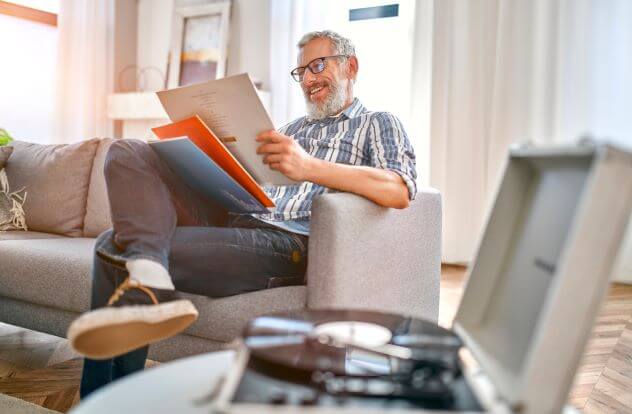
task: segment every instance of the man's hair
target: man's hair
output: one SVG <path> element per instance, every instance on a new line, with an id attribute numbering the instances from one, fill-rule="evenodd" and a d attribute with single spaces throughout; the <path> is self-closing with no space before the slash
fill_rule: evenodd
<path id="1" fill-rule="evenodd" d="M 296 45 L 301 49 L 310 41 L 317 38 L 325 38 L 329 39 L 333 47 L 335 54 L 349 56 L 355 56 L 355 47 L 351 41 L 351 40 L 331 30 L 324 30 L 322 31 L 315 31 L 305 34 Z"/>

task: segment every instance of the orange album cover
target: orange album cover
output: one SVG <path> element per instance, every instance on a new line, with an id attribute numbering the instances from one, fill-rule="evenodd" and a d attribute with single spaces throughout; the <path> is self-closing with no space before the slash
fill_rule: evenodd
<path id="1" fill-rule="evenodd" d="M 259 185 L 230 152 L 226 148 L 219 138 L 210 130 L 197 115 L 174 123 L 154 128 L 151 129 L 159 139 L 163 140 L 173 138 L 186 136 L 201 150 L 208 156 L 239 184 L 262 204 L 266 207 L 274 207 L 274 203 L 265 193 Z"/>

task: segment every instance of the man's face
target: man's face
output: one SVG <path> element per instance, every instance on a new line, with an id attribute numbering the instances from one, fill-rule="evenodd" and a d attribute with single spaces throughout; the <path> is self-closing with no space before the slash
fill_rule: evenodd
<path id="1" fill-rule="evenodd" d="M 301 85 L 306 101 L 310 117 L 318 119 L 338 113 L 350 100 L 350 81 L 346 61 L 340 58 L 330 58 L 325 61 L 325 67 L 323 71 L 314 75 L 310 70 L 306 68 Z M 305 66 L 313 60 L 322 57 L 336 55 L 328 38 L 315 38 L 306 44 L 302 49 L 299 55 L 299 66 Z"/>

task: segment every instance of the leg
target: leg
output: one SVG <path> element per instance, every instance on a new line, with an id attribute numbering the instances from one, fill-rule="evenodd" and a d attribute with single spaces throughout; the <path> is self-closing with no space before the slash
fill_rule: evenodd
<path id="1" fill-rule="evenodd" d="M 95 390 L 123 376 L 143 369 L 145 362 L 148 348 L 144 347 L 127 354 L 111 359 L 102 360 L 84 359 L 80 390 L 80 395 L 82 399 Z M 127 272 L 121 263 L 116 263 L 98 254 L 94 256 L 91 309 L 104 307 L 115 289 L 127 276 Z M 116 249 L 112 241 L 112 231 L 110 230 L 100 235 L 96 243 L 96 250 Z"/>
<path id="2" fill-rule="evenodd" d="M 294 234 L 268 227 L 263 228 L 245 227 L 234 228 L 220 227 L 177 227 L 171 242 L 170 269 L 176 290 L 211 297 L 224 297 L 278 286 L 303 284 L 307 263 L 307 237 Z"/>
<path id="3" fill-rule="evenodd" d="M 105 232 L 97 242 L 93 274 L 92 309 L 105 307 L 114 290 L 129 276 L 125 266 L 127 260 L 134 258 L 147 258 L 166 267 L 170 240 L 176 224 L 195 225 L 217 224 L 224 221 L 225 212 L 208 200 L 203 199 L 193 192 L 170 171 L 145 142 L 132 140 L 121 140 L 112 144 L 107 156 L 104 170 L 111 207 L 114 232 Z M 143 368 L 147 353 L 147 346 L 114 358 L 103 360 L 85 359 L 80 395 L 84 396 L 95 389 L 119 377 Z"/>
<path id="4" fill-rule="evenodd" d="M 80 397 L 82 399 L 99 388 L 109 383 L 132 373 L 142 370 L 145 364 L 148 352 L 148 346 L 147 346 L 115 358 L 106 360 L 96 360 L 85 358 L 83 368 L 80 389 Z"/>
<path id="5" fill-rule="evenodd" d="M 105 307 L 115 288 L 127 278 L 126 261 L 132 258 L 147 258 L 168 267 L 167 261 L 170 238 L 177 223 L 188 225 L 204 225 L 217 224 L 224 221 L 225 212 L 208 200 L 200 198 L 172 173 L 146 143 L 134 140 L 121 140 L 113 143 L 107 155 L 104 170 L 111 209 L 114 230 L 101 235 L 97 243 L 93 274 L 92 309 Z M 118 357 L 104 360 L 85 359 L 81 389 L 82 396 L 114 379 L 143 368 L 147 353 L 147 346 Z"/>
<path id="6" fill-rule="evenodd" d="M 112 144 L 106 158 L 104 170 L 111 209 L 114 234 L 114 241 L 122 250 L 121 256 L 126 259 L 137 258 L 148 258 L 162 264 L 166 269 L 170 240 L 176 225 L 193 226 L 219 225 L 223 223 L 226 214 L 223 208 L 191 191 L 162 161 L 147 143 L 136 140 L 119 140 Z"/>

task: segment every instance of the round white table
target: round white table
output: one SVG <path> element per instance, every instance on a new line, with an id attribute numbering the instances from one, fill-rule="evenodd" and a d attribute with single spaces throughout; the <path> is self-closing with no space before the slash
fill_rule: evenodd
<path id="1" fill-rule="evenodd" d="M 234 351 L 219 351 L 177 360 L 129 376 L 106 386 L 92 394 L 69 413 L 74 414 L 151 413 L 153 414 L 172 413 L 184 414 L 195 413 L 209 414 L 212 408 L 210 398 L 217 384 L 230 367 L 236 354 Z M 285 414 L 297 414 L 317 411 L 321 414 L 346 413 L 363 413 L 367 410 L 354 410 L 340 411 L 335 407 L 313 407 L 287 406 L 281 407 L 275 406 L 273 411 Z M 446 413 L 442 411 L 413 411 L 411 410 L 389 410 L 390 414 L 427 413 Z M 239 412 L 255 413 L 271 411 L 262 411 L 260 406 L 247 407 Z M 567 405 L 562 413 L 567 414 L 578 414 L 579 411 Z"/>
<path id="2" fill-rule="evenodd" d="M 235 351 L 219 351 L 181 359 L 139 372 L 112 383 L 93 393 L 72 410 L 71 414 L 153 413 L 157 414 L 164 413 L 209 413 L 211 406 L 209 398 L 218 381 L 229 368 L 235 356 Z"/>

